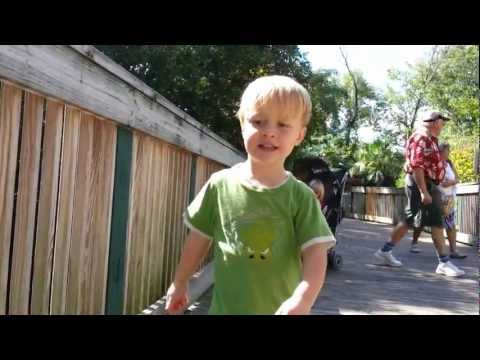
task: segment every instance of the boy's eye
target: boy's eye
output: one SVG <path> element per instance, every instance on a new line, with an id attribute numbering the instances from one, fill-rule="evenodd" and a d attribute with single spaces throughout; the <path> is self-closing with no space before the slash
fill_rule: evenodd
<path id="1" fill-rule="evenodd" d="M 289 125 L 284 123 L 280 123 L 279 126 L 285 128 L 287 128 L 291 126 Z"/>

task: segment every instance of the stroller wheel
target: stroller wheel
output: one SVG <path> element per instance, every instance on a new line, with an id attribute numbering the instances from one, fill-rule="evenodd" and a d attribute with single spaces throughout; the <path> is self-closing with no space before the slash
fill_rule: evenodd
<path id="1" fill-rule="evenodd" d="M 335 270 L 340 270 L 343 265 L 343 257 L 335 253 L 331 253 L 333 254 L 329 254 L 328 258 L 328 262 L 331 268 Z"/>

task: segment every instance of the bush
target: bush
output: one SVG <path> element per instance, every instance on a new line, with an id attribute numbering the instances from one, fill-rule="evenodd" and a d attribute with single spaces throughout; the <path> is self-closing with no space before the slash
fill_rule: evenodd
<path id="1" fill-rule="evenodd" d="M 405 186 L 405 172 L 402 170 L 398 176 L 395 182 L 395 187 L 401 189 L 403 189 Z"/>
<path id="2" fill-rule="evenodd" d="M 455 167 L 461 182 L 473 182 L 479 180 L 478 175 L 475 175 L 474 170 L 474 158 L 475 148 L 473 144 L 464 145 L 465 146 L 451 146 L 450 159 L 453 163 Z"/>
<path id="3" fill-rule="evenodd" d="M 355 156 L 356 161 L 350 169 L 350 176 L 355 179 L 362 185 L 369 186 L 385 186 L 389 187 L 393 186 L 404 161 L 401 153 L 393 151 L 387 141 L 377 140 L 370 144 L 361 144 Z"/>

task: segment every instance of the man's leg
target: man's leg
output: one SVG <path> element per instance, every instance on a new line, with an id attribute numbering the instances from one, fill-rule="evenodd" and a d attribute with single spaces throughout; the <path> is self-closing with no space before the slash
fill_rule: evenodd
<path id="1" fill-rule="evenodd" d="M 411 226 L 415 224 L 415 219 L 421 207 L 421 197 L 418 189 L 413 181 L 413 186 L 405 186 L 405 192 L 407 199 L 407 205 L 405 209 L 405 216 L 404 221 L 402 221 L 395 227 L 390 236 L 390 240 L 385 243 L 381 249 L 374 253 L 374 257 L 377 263 L 397 267 L 402 266 L 401 262 L 392 255 L 392 250 L 405 236 Z M 408 179 L 406 178 L 406 184 Z"/>
<path id="2" fill-rule="evenodd" d="M 393 230 L 390 237 L 390 240 L 384 244 L 384 246 L 375 253 L 374 255 L 375 261 L 379 264 L 397 267 L 403 266 L 401 262 L 393 256 L 391 252 L 394 246 L 396 245 L 403 239 L 409 228 L 409 225 L 404 222 L 400 222 Z"/>
<path id="3" fill-rule="evenodd" d="M 408 231 L 409 227 L 405 222 L 401 222 L 397 224 L 397 225 L 394 229 L 391 234 L 391 237 L 389 243 L 392 244 L 392 247 L 396 245 L 404 238 Z"/>
<path id="4" fill-rule="evenodd" d="M 397 225 L 393 230 L 390 237 L 390 241 L 386 242 L 382 248 L 381 247 L 381 251 L 386 252 L 388 252 L 392 250 L 394 246 L 396 246 L 405 236 L 408 231 L 409 227 L 409 225 L 404 222 L 401 222 L 397 224 Z"/>
<path id="5" fill-rule="evenodd" d="M 446 253 L 445 246 L 445 240 L 443 234 L 443 230 L 445 230 L 441 227 L 433 226 L 431 228 L 432 241 L 433 240 L 435 248 L 436 248 L 437 254 L 441 262 L 446 262 L 448 261 L 448 257 Z M 444 261 L 441 260 L 443 259 Z"/>

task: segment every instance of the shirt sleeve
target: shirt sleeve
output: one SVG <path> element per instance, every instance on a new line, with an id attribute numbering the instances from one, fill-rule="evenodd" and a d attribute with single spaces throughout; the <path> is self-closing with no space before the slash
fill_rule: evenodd
<path id="1" fill-rule="evenodd" d="M 213 241 L 214 228 L 216 221 L 216 191 L 211 177 L 204 185 L 184 212 L 184 223 L 189 229 L 197 232 Z"/>
<path id="2" fill-rule="evenodd" d="M 426 152 L 429 151 L 429 147 L 427 147 L 427 142 L 425 138 L 421 137 L 419 139 L 415 139 L 411 144 L 409 163 L 411 168 L 413 169 L 417 168 L 421 168 L 425 170 Z"/>
<path id="3" fill-rule="evenodd" d="M 305 186 L 304 188 L 300 188 L 296 214 L 294 218 L 294 226 L 299 248 L 303 251 L 310 246 L 319 243 L 325 243 L 329 249 L 335 245 L 336 241 L 321 210 L 320 205 L 313 192 Z"/>

